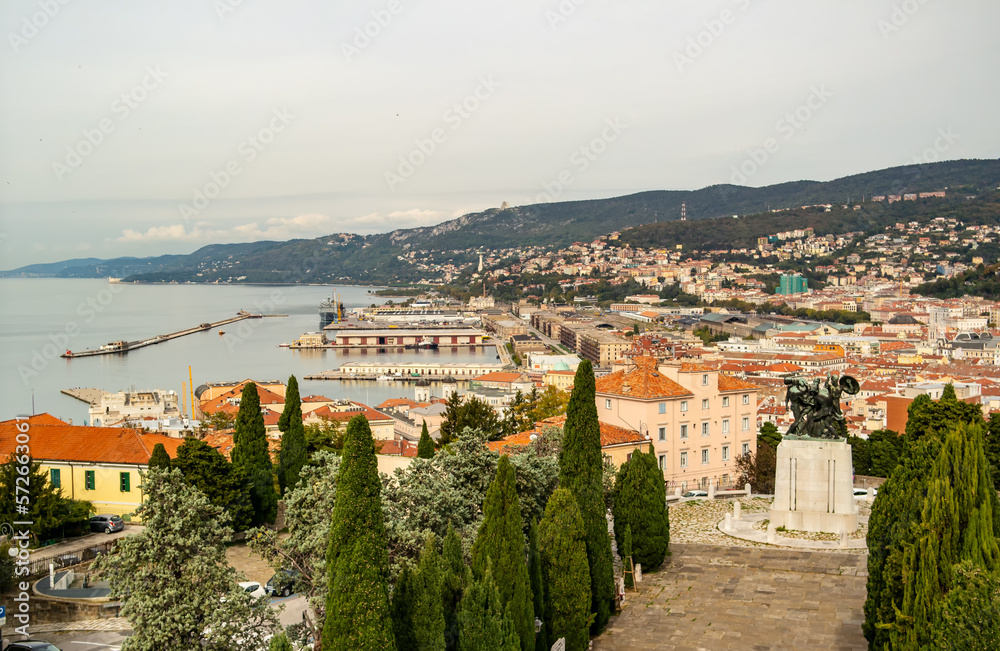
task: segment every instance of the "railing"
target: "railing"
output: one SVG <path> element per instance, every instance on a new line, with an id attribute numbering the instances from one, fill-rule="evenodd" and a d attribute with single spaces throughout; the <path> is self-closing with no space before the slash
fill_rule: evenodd
<path id="1" fill-rule="evenodd" d="M 77 550 L 56 556 L 34 559 L 27 564 L 28 572 L 27 577 L 38 577 L 49 573 L 49 565 L 51 564 L 60 569 L 93 560 L 99 556 L 111 553 L 116 543 L 115 539 L 107 542 L 90 546 L 82 550 Z"/>

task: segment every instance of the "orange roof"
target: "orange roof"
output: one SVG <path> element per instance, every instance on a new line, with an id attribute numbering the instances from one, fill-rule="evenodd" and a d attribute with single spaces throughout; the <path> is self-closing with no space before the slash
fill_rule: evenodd
<path id="1" fill-rule="evenodd" d="M 304 416 L 312 416 L 345 422 L 362 413 L 369 422 L 392 420 L 391 417 L 385 415 L 373 409 L 367 407 L 361 408 L 357 408 L 347 411 L 337 411 L 333 410 L 328 406 L 325 405 L 310 412 Z"/>
<path id="2" fill-rule="evenodd" d="M 376 407 L 380 409 L 385 408 L 396 408 L 401 406 L 416 407 L 419 403 L 408 398 L 389 398 Z"/>
<path id="3" fill-rule="evenodd" d="M 238 410 L 238 405 L 233 405 L 229 403 L 229 399 L 240 398 L 245 382 L 227 392 L 218 396 L 211 400 L 202 403 L 200 407 L 203 413 L 209 414 L 221 411 L 228 413 L 236 413 Z M 285 401 L 283 397 L 257 384 L 256 386 L 261 405 L 283 405 Z"/>
<path id="4" fill-rule="evenodd" d="M 310 396 L 301 397 L 301 402 L 304 403 L 327 402 L 333 402 L 333 400 L 324 396 L 320 395 L 308 395 Z"/>
<path id="5" fill-rule="evenodd" d="M 650 357 L 635 357 L 636 368 L 628 372 L 618 371 L 596 379 L 596 393 L 610 394 L 639 399 L 650 399 L 694 395 L 690 391 L 658 371 L 656 358 Z"/>
<path id="6" fill-rule="evenodd" d="M 505 372 L 496 371 L 472 378 L 471 380 L 478 382 L 493 382 L 508 383 L 517 381 L 521 377 L 521 373 Z"/>
<path id="7" fill-rule="evenodd" d="M 649 439 L 644 439 L 639 432 L 625 428 L 600 422 L 600 435 L 602 448 L 615 445 L 634 443 L 639 443 Z"/>
<path id="8" fill-rule="evenodd" d="M 487 441 L 488 448 L 501 454 L 505 453 L 508 448 L 519 448 L 529 445 L 532 441 L 531 436 L 536 434 L 535 430 L 528 430 L 528 431 L 517 433 L 496 441 Z"/>
<path id="9" fill-rule="evenodd" d="M 418 445 L 409 441 L 403 440 L 386 440 L 384 441 L 376 440 L 375 444 L 378 446 L 377 454 L 410 457 L 416 457 L 418 453 Z"/>
<path id="10" fill-rule="evenodd" d="M 729 376 L 720 376 L 718 382 L 718 389 L 721 392 L 736 391 L 755 391 L 759 389 L 757 385 Z"/>
<path id="11" fill-rule="evenodd" d="M 166 451 L 171 458 L 175 458 L 178 447 L 183 444 L 185 439 L 172 437 L 161 434 L 148 433 L 146 434 L 140 434 L 140 439 L 151 454 L 154 447 L 159 443 L 163 444 Z"/>
<path id="12" fill-rule="evenodd" d="M 231 455 L 234 445 L 232 433 L 214 433 L 206 435 L 203 439 L 209 446 L 218 450 L 222 455 L 231 461 Z M 277 462 L 281 442 L 280 439 L 268 438 L 267 441 L 270 456 L 273 464 Z"/>
<path id="13" fill-rule="evenodd" d="M 701 372 L 718 370 L 715 366 L 699 363 L 685 362 L 681 364 L 680 372 Z"/>
<path id="14" fill-rule="evenodd" d="M 28 424 L 28 433 L 30 437 L 31 455 L 33 459 L 53 461 L 77 461 L 147 465 L 152 449 L 143 443 L 142 430 L 127 428 L 77 426 L 67 424 L 47 414 L 43 414 L 19 422 Z M 0 422 L 0 458 L 5 459 L 14 452 L 17 445 L 16 436 L 19 432 L 16 419 Z"/>

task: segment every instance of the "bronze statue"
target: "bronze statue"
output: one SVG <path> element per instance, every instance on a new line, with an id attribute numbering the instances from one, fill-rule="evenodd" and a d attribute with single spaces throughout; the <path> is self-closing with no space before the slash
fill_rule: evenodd
<path id="1" fill-rule="evenodd" d="M 835 440 L 846 438 L 846 428 L 845 419 L 840 408 L 840 398 L 843 393 L 856 394 L 861 388 L 856 379 L 850 376 L 839 377 L 831 372 L 823 383 L 818 377 L 810 381 L 804 378 L 792 376 L 784 378 L 784 383 L 788 388 L 786 394 L 786 407 L 790 405 L 795 420 L 786 433 L 786 437 Z"/>

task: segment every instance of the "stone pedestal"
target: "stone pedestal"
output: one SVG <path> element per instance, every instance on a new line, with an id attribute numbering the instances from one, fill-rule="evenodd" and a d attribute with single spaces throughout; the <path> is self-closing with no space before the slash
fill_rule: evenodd
<path id="1" fill-rule="evenodd" d="M 776 527 L 809 532 L 852 533 L 858 528 L 858 510 L 853 495 L 853 470 L 851 448 L 845 441 L 782 440 L 777 449 L 775 496 L 770 513 L 770 523 Z"/>

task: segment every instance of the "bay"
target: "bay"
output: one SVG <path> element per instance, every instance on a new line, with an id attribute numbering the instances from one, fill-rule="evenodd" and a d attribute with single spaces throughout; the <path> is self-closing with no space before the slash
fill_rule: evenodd
<path id="1" fill-rule="evenodd" d="M 176 284 L 153 285 L 115 284 L 95 279 L 0 279 L 0 392 L 1 420 L 22 414 L 46 412 L 81 425 L 87 417 L 87 404 L 59 393 L 64 388 L 91 387 L 113 392 L 129 388 L 175 390 L 180 394 L 191 366 L 195 387 L 210 382 L 231 382 L 245 379 L 286 381 L 291 373 L 298 377 L 301 393 L 356 400 L 374 406 L 391 397 L 414 396 L 412 384 L 359 381 L 303 381 L 305 375 L 339 367 L 345 361 L 377 361 L 494 362 L 496 355 L 494 348 L 380 352 L 366 351 L 298 350 L 278 347 L 319 328 L 318 305 L 334 291 L 328 286 L 206 285 Z M 284 318 L 250 319 L 136 350 L 127 354 L 65 359 L 59 357 L 67 348 L 78 352 L 118 340 L 138 340 L 232 317 L 241 309 L 254 313 L 290 315 Z M 349 286 L 335 288 L 347 309 L 385 302 L 370 293 L 375 287 Z"/>

